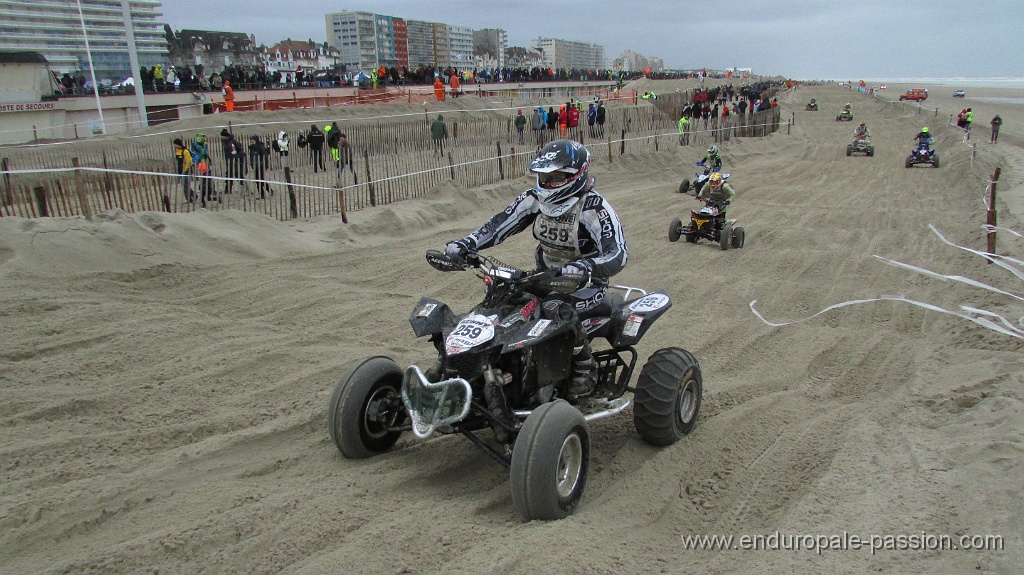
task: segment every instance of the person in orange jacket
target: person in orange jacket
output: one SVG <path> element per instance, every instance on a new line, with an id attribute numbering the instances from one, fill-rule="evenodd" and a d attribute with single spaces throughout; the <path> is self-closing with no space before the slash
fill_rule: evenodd
<path id="1" fill-rule="evenodd" d="M 449 81 L 453 98 L 457 97 L 459 96 L 460 82 L 459 77 L 457 71 L 451 75 L 451 76 Z"/>
<path id="2" fill-rule="evenodd" d="M 437 101 L 445 101 L 445 88 L 440 78 L 441 77 L 436 77 L 433 86 L 433 88 Z"/>
<path id="3" fill-rule="evenodd" d="M 562 104 L 560 108 L 558 115 L 558 121 L 560 130 L 560 134 L 562 138 L 567 138 L 567 130 L 568 116 L 566 108 L 566 105 Z"/>
<path id="4" fill-rule="evenodd" d="M 234 101 L 235 99 L 234 92 L 228 80 L 225 80 L 223 84 L 222 94 L 225 102 L 226 111 L 230 112 L 234 111 Z"/>

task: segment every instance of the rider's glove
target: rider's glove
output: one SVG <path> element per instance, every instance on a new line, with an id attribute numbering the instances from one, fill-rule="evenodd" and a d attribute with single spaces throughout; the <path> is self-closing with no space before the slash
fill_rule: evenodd
<path id="1" fill-rule="evenodd" d="M 446 256 L 463 258 L 467 255 L 470 249 L 466 242 L 463 240 L 455 240 L 457 241 L 448 242 L 445 247 L 445 252 Z"/>
<path id="2" fill-rule="evenodd" d="M 564 265 L 561 269 L 560 274 L 564 276 L 574 276 L 580 279 L 580 290 L 589 286 L 592 274 L 591 267 L 589 263 L 585 260 L 575 260 Z"/>

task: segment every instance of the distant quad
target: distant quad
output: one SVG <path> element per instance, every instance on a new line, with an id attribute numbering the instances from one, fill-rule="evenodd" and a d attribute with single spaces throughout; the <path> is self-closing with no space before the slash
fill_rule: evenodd
<path id="1" fill-rule="evenodd" d="M 680 237 L 684 237 L 687 243 L 696 243 L 702 238 L 718 243 L 721 250 L 727 250 L 731 248 L 741 249 L 745 242 L 745 231 L 743 227 L 735 226 L 737 219 L 726 219 L 725 207 L 730 203 L 717 204 L 706 198 L 696 198 L 700 201 L 705 202 L 705 206 L 699 210 L 691 210 L 689 223 L 684 225 L 681 218 L 674 218 L 669 227 L 668 238 L 670 242 L 677 242 Z"/>
<path id="2" fill-rule="evenodd" d="M 939 157 L 935 150 L 933 150 L 923 147 L 918 147 L 906 158 L 905 165 L 906 168 L 910 168 L 918 164 L 928 164 L 936 168 L 939 168 Z"/>
<path id="3" fill-rule="evenodd" d="M 807 104 L 805 108 L 806 111 L 818 111 L 818 104 L 814 101 L 812 101 Z"/>
<path id="4" fill-rule="evenodd" d="M 958 89 L 954 91 L 953 96 L 955 98 L 964 98 L 966 94 L 964 90 L 962 89 Z"/>
<path id="5" fill-rule="evenodd" d="M 872 158 L 874 154 L 874 148 L 869 139 L 854 139 L 852 143 L 848 144 L 846 148 L 846 155 L 850 156 L 855 153 L 862 153 Z"/>
<path id="6" fill-rule="evenodd" d="M 852 112 L 848 110 L 844 110 L 836 117 L 836 121 L 852 121 L 854 118 Z"/>

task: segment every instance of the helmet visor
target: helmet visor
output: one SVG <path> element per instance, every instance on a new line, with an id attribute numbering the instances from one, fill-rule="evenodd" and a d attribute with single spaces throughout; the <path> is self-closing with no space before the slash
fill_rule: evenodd
<path id="1" fill-rule="evenodd" d="M 542 173 L 544 172 L 537 173 L 539 187 L 550 189 L 557 188 L 565 184 L 570 176 L 568 173 L 560 171 L 553 171 L 555 172 Z"/>

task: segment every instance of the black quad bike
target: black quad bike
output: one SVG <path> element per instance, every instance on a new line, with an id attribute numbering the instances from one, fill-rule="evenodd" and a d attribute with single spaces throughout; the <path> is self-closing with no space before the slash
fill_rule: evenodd
<path id="1" fill-rule="evenodd" d="M 695 196 L 701 188 L 708 180 L 713 171 L 720 171 L 720 168 L 713 168 L 710 166 L 704 166 L 703 162 L 697 162 L 696 165 L 700 167 L 704 167 L 703 173 L 699 172 L 695 172 L 695 178 L 691 185 L 690 179 L 686 178 L 682 181 L 679 187 L 679 193 L 683 194 L 687 194 L 692 190 Z M 722 173 L 724 181 L 732 174 Z"/>
<path id="2" fill-rule="evenodd" d="M 818 104 L 815 102 L 810 102 L 805 106 L 805 111 L 818 111 Z"/>
<path id="3" fill-rule="evenodd" d="M 854 117 L 853 116 L 852 111 L 847 110 L 843 110 L 836 118 L 836 122 L 843 121 L 853 121 Z"/>
<path id="4" fill-rule="evenodd" d="M 717 205 L 709 199 L 703 198 L 696 198 L 700 201 L 705 202 L 705 206 L 699 210 L 691 210 L 689 225 L 684 225 L 681 219 L 677 217 L 671 222 L 668 233 L 669 242 L 676 242 L 681 237 L 685 237 L 686 242 L 695 243 L 702 238 L 719 243 L 721 249 L 742 248 L 745 242 L 745 229 L 735 225 L 737 219 L 727 219 L 724 209 L 728 204 Z"/>
<path id="5" fill-rule="evenodd" d="M 634 348 L 655 320 L 671 307 L 670 297 L 661 291 L 650 293 L 624 286 L 609 286 L 608 294 L 598 306 L 579 315 L 589 340 L 604 338 L 611 348 L 592 351 L 597 364 L 597 384 L 585 398 L 570 398 L 567 392 L 572 377 L 573 323 L 558 306 L 544 305 L 543 298 L 555 292 L 570 293 L 579 287 L 580 278 L 558 275 L 556 271 L 522 271 L 475 252 L 462 259 L 431 250 L 426 253 L 429 264 L 442 272 L 472 269 L 486 286 L 484 300 L 465 314 L 456 314 L 442 302 L 424 296 L 416 305 L 409 320 L 416 336 L 427 336 L 437 356 L 425 370 L 415 364 L 403 370 L 389 357 L 375 356 L 355 361 L 344 373 L 331 395 L 327 417 L 328 433 L 345 458 L 367 458 L 392 448 L 403 432 L 410 431 L 416 438 L 427 439 L 436 433 L 463 435 L 509 470 L 513 505 L 525 519 L 560 519 L 573 513 L 581 500 L 588 478 L 591 446 L 590 421 L 619 414 L 633 404 L 634 426 L 643 440 L 657 446 L 669 446 L 690 432 L 696 424 L 702 397 L 702 375 L 697 359 L 686 350 L 672 346 L 654 352 L 645 363 L 633 388 L 629 384 L 638 355 Z M 493 442 L 480 437 L 480 430 L 491 430 Z"/>
<path id="6" fill-rule="evenodd" d="M 905 168 L 910 168 L 918 164 L 929 164 L 936 168 L 939 168 L 939 156 L 935 151 L 923 146 L 919 146 L 905 159 Z"/>
<path id="7" fill-rule="evenodd" d="M 862 153 L 872 158 L 874 154 L 874 147 L 867 138 L 855 138 L 846 148 L 846 155 L 850 156 L 855 153 Z"/>

